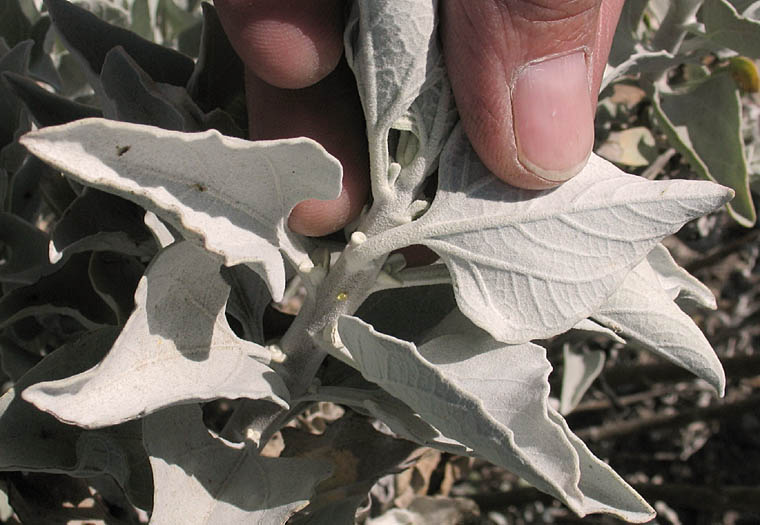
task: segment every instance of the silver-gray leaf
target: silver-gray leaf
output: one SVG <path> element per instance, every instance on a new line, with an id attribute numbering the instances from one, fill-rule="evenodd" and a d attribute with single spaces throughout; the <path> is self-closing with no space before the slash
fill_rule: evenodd
<path id="1" fill-rule="evenodd" d="M 647 260 L 655 272 L 662 287 L 674 301 L 690 301 L 706 308 L 715 310 L 717 306 L 715 297 L 709 288 L 683 268 L 678 265 L 666 247 L 658 243 L 647 256 Z"/>
<path id="2" fill-rule="evenodd" d="M 135 297 L 136 308 L 109 353 L 100 364 L 82 373 L 60 380 L 39 383 L 25 390 L 23 398 L 63 421 L 89 428 L 108 426 L 139 417 L 164 407 L 224 397 L 233 398 L 244 397 L 274 401 L 286 406 L 288 392 L 280 377 L 267 366 L 270 354 L 262 346 L 240 339 L 234 334 L 225 317 L 225 306 L 230 288 L 220 275 L 218 262 L 208 253 L 186 240 L 164 249 L 155 259 L 139 283 Z"/>
<path id="3" fill-rule="evenodd" d="M 58 379 L 83 371 L 98 363 L 119 332 L 111 326 L 88 334 L 77 340 L 57 349 L 25 374 L 15 385 L 0 398 L 0 470 L 63 473 L 75 477 L 89 477 L 109 473 L 125 491 L 132 503 L 142 508 L 149 508 L 152 494 L 146 488 L 150 486 L 150 471 L 142 444 L 140 425 L 132 422 L 99 430 L 87 430 L 64 424 L 25 401 L 20 394 L 27 388 L 42 381 Z"/>
<path id="4" fill-rule="evenodd" d="M 581 516 L 591 512 L 609 512 L 636 522 L 650 520 L 654 512 L 635 492 L 609 469 L 600 468 L 603 463 L 592 456 L 594 476 L 587 469 L 590 459 L 579 456 L 567 430 L 555 421 L 548 404 L 550 365 L 542 348 L 532 344 L 506 345 L 495 341 L 486 335 L 479 338 L 471 336 L 443 336 L 424 344 L 418 349 L 414 344 L 381 334 L 357 318 L 342 316 L 338 322 L 340 338 L 365 378 L 375 383 L 405 403 L 443 434 L 473 449 L 476 454 L 519 475 L 536 487 L 557 497 Z M 594 487 L 603 483 L 610 498 L 605 501 L 588 500 L 580 487 L 581 483 Z"/>
<path id="5" fill-rule="evenodd" d="M 436 49 L 437 0 L 358 0 L 349 19 L 345 33 L 346 55 L 356 77 L 368 125 L 372 130 L 389 129 L 406 111 L 419 94 L 428 77 L 427 70 L 435 68 L 437 56 L 429 57 L 429 49 Z"/>
<path id="6" fill-rule="evenodd" d="M 674 91 L 664 82 L 655 83 L 652 97 L 654 113 L 661 128 L 674 148 L 682 154 L 694 171 L 704 178 L 732 188 L 736 193 L 736 197 L 728 206 L 729 213 L 743 226 L 751 227 L 756 222 L 756 213 L 749 185 L 749 177 L 742 132 L 741 99 L 737 85 L 728 73 L 719 73 L 708 76 L 685 89 Z M 714 0 L 707 4 L 719 4 L 721 0 Z M 711 104 L 703 104 L 708 99 Z"/>
<path id="7" fill-rule="evenodd" d="M 516 189 L 496 179 L 478 159 L 460 127 L 455 130 L 441 157 L 438 192 L 430 210 L 419 220 L 386 233 L 380 242 L 392 242 L 422 243 L 437 252 L 450 270 L 459 308 L 475 323 L 501 342 L 516 343 L 550 337 L 566 330 L 593 313 L 620 284 L 631 269 L 664 237 L 676 231 L 686 222 L 714 210 L 731 198 L 731 190 L 709 182 L 676 180 L 651 181 L 625 173 L 593 154 L 583 172 L 558 188 L 539 192 Z"/>
<path id="8" fill-rule="evenodd" d="M 207 250 L 220 255 L 228 266 L 247 263 L 265 279 L 275 300 L 281 299 L 285 284 L 285 272 L 282 258 L 278 250 L 282 244 L 293 244 L 285 225 L 289 213 L 298 202 L 307 199 L 335 199 L 340 194 L 342 170 L 338 161 L 311 139 L 301 138 L 252 142 L 224 136 L 213 130 L 200 133 L 173 132 L 153 127 L 98 119 L 85 119 L 61 126 L 49 127 L 25 135 L 20 140 L 33 154 L 85 184 L 111 192 L 138 203 L 172 224 L 187 238 L 201 240 Z"/>
<path id="9" fill-rule="evenodd" d="M 646 258 L 628 275 L 622 285 L 614 292 L 594 315 L 594 319 L 618 333 L 626 339 L 662 356 L 695 374 L 709 383 L 722 396 L 725 389 L 725 375 L 721 364 L 710 343 L 691 318 L 682 311 L 673 300 L 672 295 L 662 287 L 660 279 Z"/>
<path id="10" fill-rule="evenodd" d="M 372 176 L 382 182 L 387 175 L 389 166 L 388 133 L 397 121 L 406 115 L 411 105 L 424 89 L 425 83 L 435 79 L 430 71 L 442 70 L 439 66 L 440 53 L 438 48 L 436 31 L 437 23 L 436 15 L 438 0 L 358 0 L 354 5 L 346 27 L 344 40 L 347 60 L 355 75 L 365 115 L 370 152 Z"/>
<path id="11" fill-rule="evenodd" d="M 190 405 L 166 409 L 145 418 L 143 428 L 145 446 L 149 454 L 154 476 L 155 495 L 151 525 L 173 525 L 179 523 L 186 525 L 246 525 L 254 523 L 281 525 L 295 512 L 307 504 L 317 484 L 331 473 L 328 463 L 305 459 L 260 457 L 252 444 L 236 444 L 212 436 L 203 424 L 201 408 Z"/>

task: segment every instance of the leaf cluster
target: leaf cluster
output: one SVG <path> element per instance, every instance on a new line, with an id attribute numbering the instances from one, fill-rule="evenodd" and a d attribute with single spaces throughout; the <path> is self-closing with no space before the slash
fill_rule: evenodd
<path id="1" fill-rule="evenodd" d="M 649 105 L 649 118 L 664 137 L 662 151 L 672 147 L 698 176 L 732 188 L 737 196 L 727 206 L 728 211 L 739 224 L 751 228 L 757 218 L 751 190 L 758 172 L 757 144 L 760 137 L 757 124 L 757 95 L 760 85 L 757 62 L 760 58 L 757 35 L 760 30 L 760 11 L 756 3 L 736 0 L 692 0 L 677 2 L 634 0 L 625 3 L 615 37 L 607 71 L 602 86 L 608 94 L 623 85 L 635 85 L 643 90 L 643 105 Z M 614 103 L 602 103 L 602 119 L 607 128 L 601 130 L 600 136 L 608 136 L 608 145 L 602 147 L 606 158 L 630 167 L 647 165 L 658 157 L 655 139 L 646 127 L 619 125 L 626 117 Z"/>
<path id="2" fill-rule="evenodd" d="M 437 38 L 437 0 L 355 0 L 346 22 L 345 55 L 355 75 L 367 125 L 372 200 L 357 222 L 333 238 L 305 238 L 287 229 L 289 211 L 304 198 L 335 199 L 341 190 L 341 164 L 319 144 L 307 138 L 255 142 L 247 141 L 242 69 L 212 7 L 137 0 L 128 4 L 94 3 L 88 11 L 65 0 L 45 0 L 41 13 L 33 2 L 9 0 L 0 27 L 0 221 L 0 285 L 0 354 L 5 386 L 0 402 L 0 471 L 64 474 L 91 487 L 111 506 L 109 518 L 135 524 L 147 513 L 152 523 L 353 523 L 375 481 L 410 464 L 424 447 L 477 456 L 512 471 L 581 515 L 603 511 L 635 523 L 650 520 L 654 510 L 571 431 L 564 419 L 602 367 L 604 356 L 567 344 L 560 407 L 550 400 L 548 347 L 559 336 L 565 342 L 604 336 L 627 347 L 647 349 L 685 368 L 723 394 L 726 377 L 712 347 L 681 306 L 716 307 L 711 292 L 676 263 L 660 241 L 691 220 L 722 207 L 734 192 L 709 181 L 647 179 L 627 174 L 595 154 L 580 175 L 556 190 L 533 192 L 508 187 L 486 171 L 461 130 Z M 682 19 L 676 27 L 691 32 L 666 52 L 647 50 L 637 41 L 616 66 L 614 75 L 676 68 L 694 38 L 720 40 L 711 24 L 702 36 Z M 672 108 L 729 78 L 714 72 L 686 95 L 669 89 L 669 74 L 652 80 L 652 93 L 674 129 L 682 129 Z M 320 435 L 289 427 L 312 405 L 324 402 L 340 404 L 347 412 Z M 412 269 L 398 250 L 420 244 L 436 253 L 438 262 Z M 16 513 L 31 512 L 10 477 L 8 492 Z M 628 2 L 625 17 L 643 22 L 648 2 Z M 300 296 L 296 315 L 285 315 L 272 305 L 294 304 Z M 209 417 L 218 400 L 227 400 L 228 411 Z M 268 445 L 279 434 L 285 446 L 275 454 Z M 697 5 L 689 16 L 713 16 Z"/>

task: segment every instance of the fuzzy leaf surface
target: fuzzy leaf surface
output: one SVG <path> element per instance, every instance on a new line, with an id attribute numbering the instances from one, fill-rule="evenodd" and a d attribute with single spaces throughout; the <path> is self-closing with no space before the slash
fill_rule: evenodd
<path id="1" fill-rule="evenodd" d="M 356 312 L 356 316 L 373 326 L 378 331 L 402 339 L 418 343 L 422 337 L 452 311 L 456 308 L 456 302 L 450 285 L 442 284 L 380 291 L 371 295 Z M 415 311 L 415 315 L 408 314 Z"/>
<path id="2" fill-rule="evenodd" d="M 680 309 L 673 300 L 672 295 L 662 287 L 660 280 L 648 260 L 644 260 L 627 276 L 623 283 L 608 299 L 593 317 L 602 324 L 609 327 L 629 341 L 634 341 L 648 350 L 658 354 L 686 369 L 708 382 L 722 396 L 725 389 L 725 375 L 720 361 L 704 335 L 691 318 Z"/>
<path id="3" fill-rule="evenodd" d="M 647 261 L 651 266 L 657 276 L 661 286 L 667 293 L 670 298 L 678 302 L 689 301 L 709 309 L 716 309 L 717 305 L 715 297 L 709 288 L 683 268 L 677 264 L 668 250 L 664 245 L 658 243 L 647 256 Z"/>
<path id="4" fill-rule="evenodd" d="M 582 320 L 573 327 L 573 330 L 579 332 L 584 332 L 590 336 L 595 336 L 602 335 L 613 341 L 623 344 L 626 341 L 610 329 L 597 323 L 590 319 L 587 318 Z"/>
<path id="5" fill-rule="evenodd" d="M 176 239 L 181 239 L 181 235 L 172 227 L 160 219 L 151 211 L 146 211 L 144 217 L 143 221 L 152 234 L 157 245 L 164 248 L 173 243 Z"/>
<path id="6" fill-rule="evenodd" d="M 109 103 L 103 106 L 114 111 L 104 114 L 106 118 L 127 122 L 157 126 L 164 129 L 178 131 L 200 131 L 181 109 L 174 106 L 167 98 L 167 92 L 183 93 L 190 106 L 194 105 L 182 87 L 154 82 L 146 72 L 120 46 L 112 49 L 106 54 L 100 77 L 103 92 Z"/>
<path id="7" fill-rule="evenodd" d="M 289 395 L 282 381 L 267 365 L 270 356 L 263 347 L 240 339 L 233 333 L 224 315 L 229 288 L 220 275 L 218 262 L 206 252 L 189 242 L 173 244 L 157 256 L 140 282 L 135 297 L 136 308 L 108 355 L 99 365 L 87 371 L 65 379 L 37 384 L 24 392 L 24 398 L 63 421 L 89 428 L 101 427 L 127 421 L 168 406 L 223 397 L 266 399 L 284 404 Z"/>
<path id="8" fill-rule="evenodd" d="M 428 68 L 435 68 L 435 61 L 430 61 L 429 51 L 436 46 L 435 40 L 437 0 L 416 1 L 412 0 L 358 0 L 347 24 L 345 41 L 348 60 L 356 76 L 369 130 L 379 133 L 387 132 L 397 119 L 403 115 L 419 94 L 427 78 Z"/>
<path id="9" fill-rule="evenodd" d="M 139 124 L 151 125 L 170 130 L 190 132 L 202 131 L 213 128 L 228 136 L 242 137 L 242 133 L 237 127 L 229 115 L 218 109 L 212 113 L 206 114 L 196 105 L 184 87 L 153 81 L 141 67 L 120 46 L 109 51 L 105 60 L 100 78 L 104 96 L 109 102 L 105 105 L 110 111 L 104 116 L 110 119 Z"/>
<path id="10" fill-rule="evenodd" d="M 27 38 L 31 28 L 31 24 L 17 0 L 7 0 L 0 8 L 0 34 L 9 46 L 14 46 L 19 42 Z"/>
<path id="11" fill-rule="evenodd" d="M 617 66 L 636 53 L 636 45 L 640 38 L 640 28 L 642 19 L 648 0 L 629 0 L 623 4 L 613 39 L 613 44 L 608 59 L 609 66 Z"/>
<path id="12" fill-rule="evenodd" d="M 13 341 L 11 337 L 5 336 L 0 338 L 0 367 L 4 376 L 15 384 L 20 378 L 40 361 L 42 357 L 34 354 L 22 346 Z"/>
<path id="13" fill-rule="evenodd" d="M 555 421 L 548 404 L 550 365 L 542 348 L 532 344 L 506 345 L 495 341 L 485 334 L 479 338 L 471 336 L 443 336 L 417 347 L 411 343 L 378 333 L 357 318 L 342 316 L 338 322 L 340 338 L 365 378 L 375 383 L 408 405 L 426 421 L 438 428 L 443 434 L 472 448 L 476 454 L 519 475 L 536 487 L 557 497 L 581 516 L 591 512 L 609 512 L 630 521 L 642 522 L 652 518 L 653 510 L 605 464 L 590 454 L 579 454 L 570 439 L 570 431 Z M 603 485 L 608 494 L 606 501 L 587 500 L 580 484 L 592 486 Z M 584 477 L 584 471 L 594 470 L 594 476 Z"/>
<path id="14" fill-rule="evenodd" d="M 378 247 L 422 243 L 439 254 L 451 272 L 458 306 L 469 318 L 499 341 L 517 343 L 553 336 L 570 328 L 582 319 L 589 316 L 622 281 L 627 273 L 664 237 L 676 231 L 686 222 L 716 209 L 731 197 L 731 190 L 707 182 L 677 180 L 657 182 L 626 174 L 594 154 L 581 173 L 558 188 L 539 192 L 516 189 L 498 180 L 481 163 L 459 127 L 453 134 L 440 160 L 438 192 L 430 210 L 419 220 L 387 232 L 376 239 Z"/>
<path id="15" fill-rule="evenodd" d="M 260 457 L 252 445 L 236 444 L 212 436 L 203 424 L 201 411 L 198 406 L 191 405 L 167 409 L 145 418 L 143 429 L 145 446 L 149 454 L 154 477 L 155 494 L 151 525 L 172 525 L 178 522 L 189 525 L 244 525 L 255 523 L 282 525 L 295 512 L 307 504 L 316 484 L 330 474 L 329 463 L 305 459 Z"/>
<path id="16" fill-rule="evenodd" d="M 660 73 L 673 66 L 677 59 L 673 54 L 665 50 L 652 51 L 645 48 L 640 44 L 636 44 L 635 52 L 624 61 L 614 67 L 608 67 L 605 72 L 600 88 L 603 90 L 616 80 L 627 75 L 633 75 L 639 73 Z"/>
<path id="17" fill-rule="evenodd" d="M 53 178 L 60 178 L 60 174 L 35 157 L 26 155 L 26 159 L 12 177 L 10 189 L 10 211 L 20 218 L 32 223 L 34 222 L 43 198 L 43 181 Z"/>
<path id="18" fill-rule="evenodd" d="M 432 161 L 437 158 L 458 119 L 453 95 L 445 69 L 443 56 L 437 51 L 438 63 L 430 68 L 423 90 L 410 106 L 406 114 L 395 121 L 393 128 L 409 131 L 415 135 L 417 142 L 407 141 L 406 147 L 401 148 L 401 140 L 394 159 L 403 166 L 413 161 L 419 153 L 427 159 L 427 170 L 432 171 L 438 165 Z"/>
<path id="19" fill-rule="evenodd" d="M 247 263 L 265 279 L 276 301 L 281 300 L 285 282 L 285 270 L 278 246 L 293 245 L 285 226 L 290 210 L 300 201 L 311 198 L 334 199 L 340 194 L 342 170 L 338 161 L 312 140 L 305 138 L 252 142 L 224 136 L 215 131 L 196 133 L 172 132 L 153 127 L 94 119 L 86 119 L 67 125 L 43 129 L 23 136 L 21 142 L 37 156 L 81 182 L 121 196 L 143 206 L 174 225 L 185 237 L 201 240 L 209 251 L 221 255 L 226 266 Z"/>
<path id="20" fill-rule="evenodd" d="M 440 65 L 440 53 L 437 42 L 437 0 L 357 0 L 346 24 L 345 39 L 346 58 L 355 75 L 367 125 L 367 134 L 370 147 L 371 169 L 374 187 L 386 189 L 389 166 L 388 137 L 391 128 L 403 117 L 408 117 L 407 112 L 412 104 L 424 90 L 426 83 L 445 76 Z M 420 124 L 418 131 L 425 128 L 427 124 Z M 438 75 L 429 75 L 434 70 L 438 71 Z M 447 81 L 445 90 L 449 89 Z"/>

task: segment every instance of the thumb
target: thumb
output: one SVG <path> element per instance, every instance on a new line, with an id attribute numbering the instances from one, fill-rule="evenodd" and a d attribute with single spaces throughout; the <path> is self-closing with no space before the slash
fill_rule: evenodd
<path id="1" fill-rule="evenodd" d="M 506 182 L 524 188 L 548 188 L 569 179 L 584 167 L 593 146 L 594 134 L 593 121 L 598 91 L 617 22 L 624 0 L 444 0 L 442 7 L 443 46 L 452 86 L 465 130 L 474 148 L 488 168 Z"/>

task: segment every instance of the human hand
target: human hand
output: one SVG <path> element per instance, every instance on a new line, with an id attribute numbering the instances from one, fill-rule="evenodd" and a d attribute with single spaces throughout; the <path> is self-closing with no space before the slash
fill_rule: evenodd
<path id="1" fill-rule="evenodd" d="M 597 96 L 623 0 L 441 0 L 441 37 L 450 80 L 465 131 L 482 161 L 496 176 L 513 185 L 530 189 L 550 188 L 570 178 L 583 168 L 593 145 L 593 121 Z M 297 205 L 289 218 L 290 229 L 306 235 L 324 235 L 339 229 L 358 216 L 367 198 L 369 187 L 367 145 L 362 110 L 352 73 L 342 58 L 345 0 L 215 0 L 219 15 L 232 44 L 245 63 L 250 138 L 256 140 L 306 136 L 315 139 L 343 163 L 343 192 L 336 201 L 308 200 Z"/>

